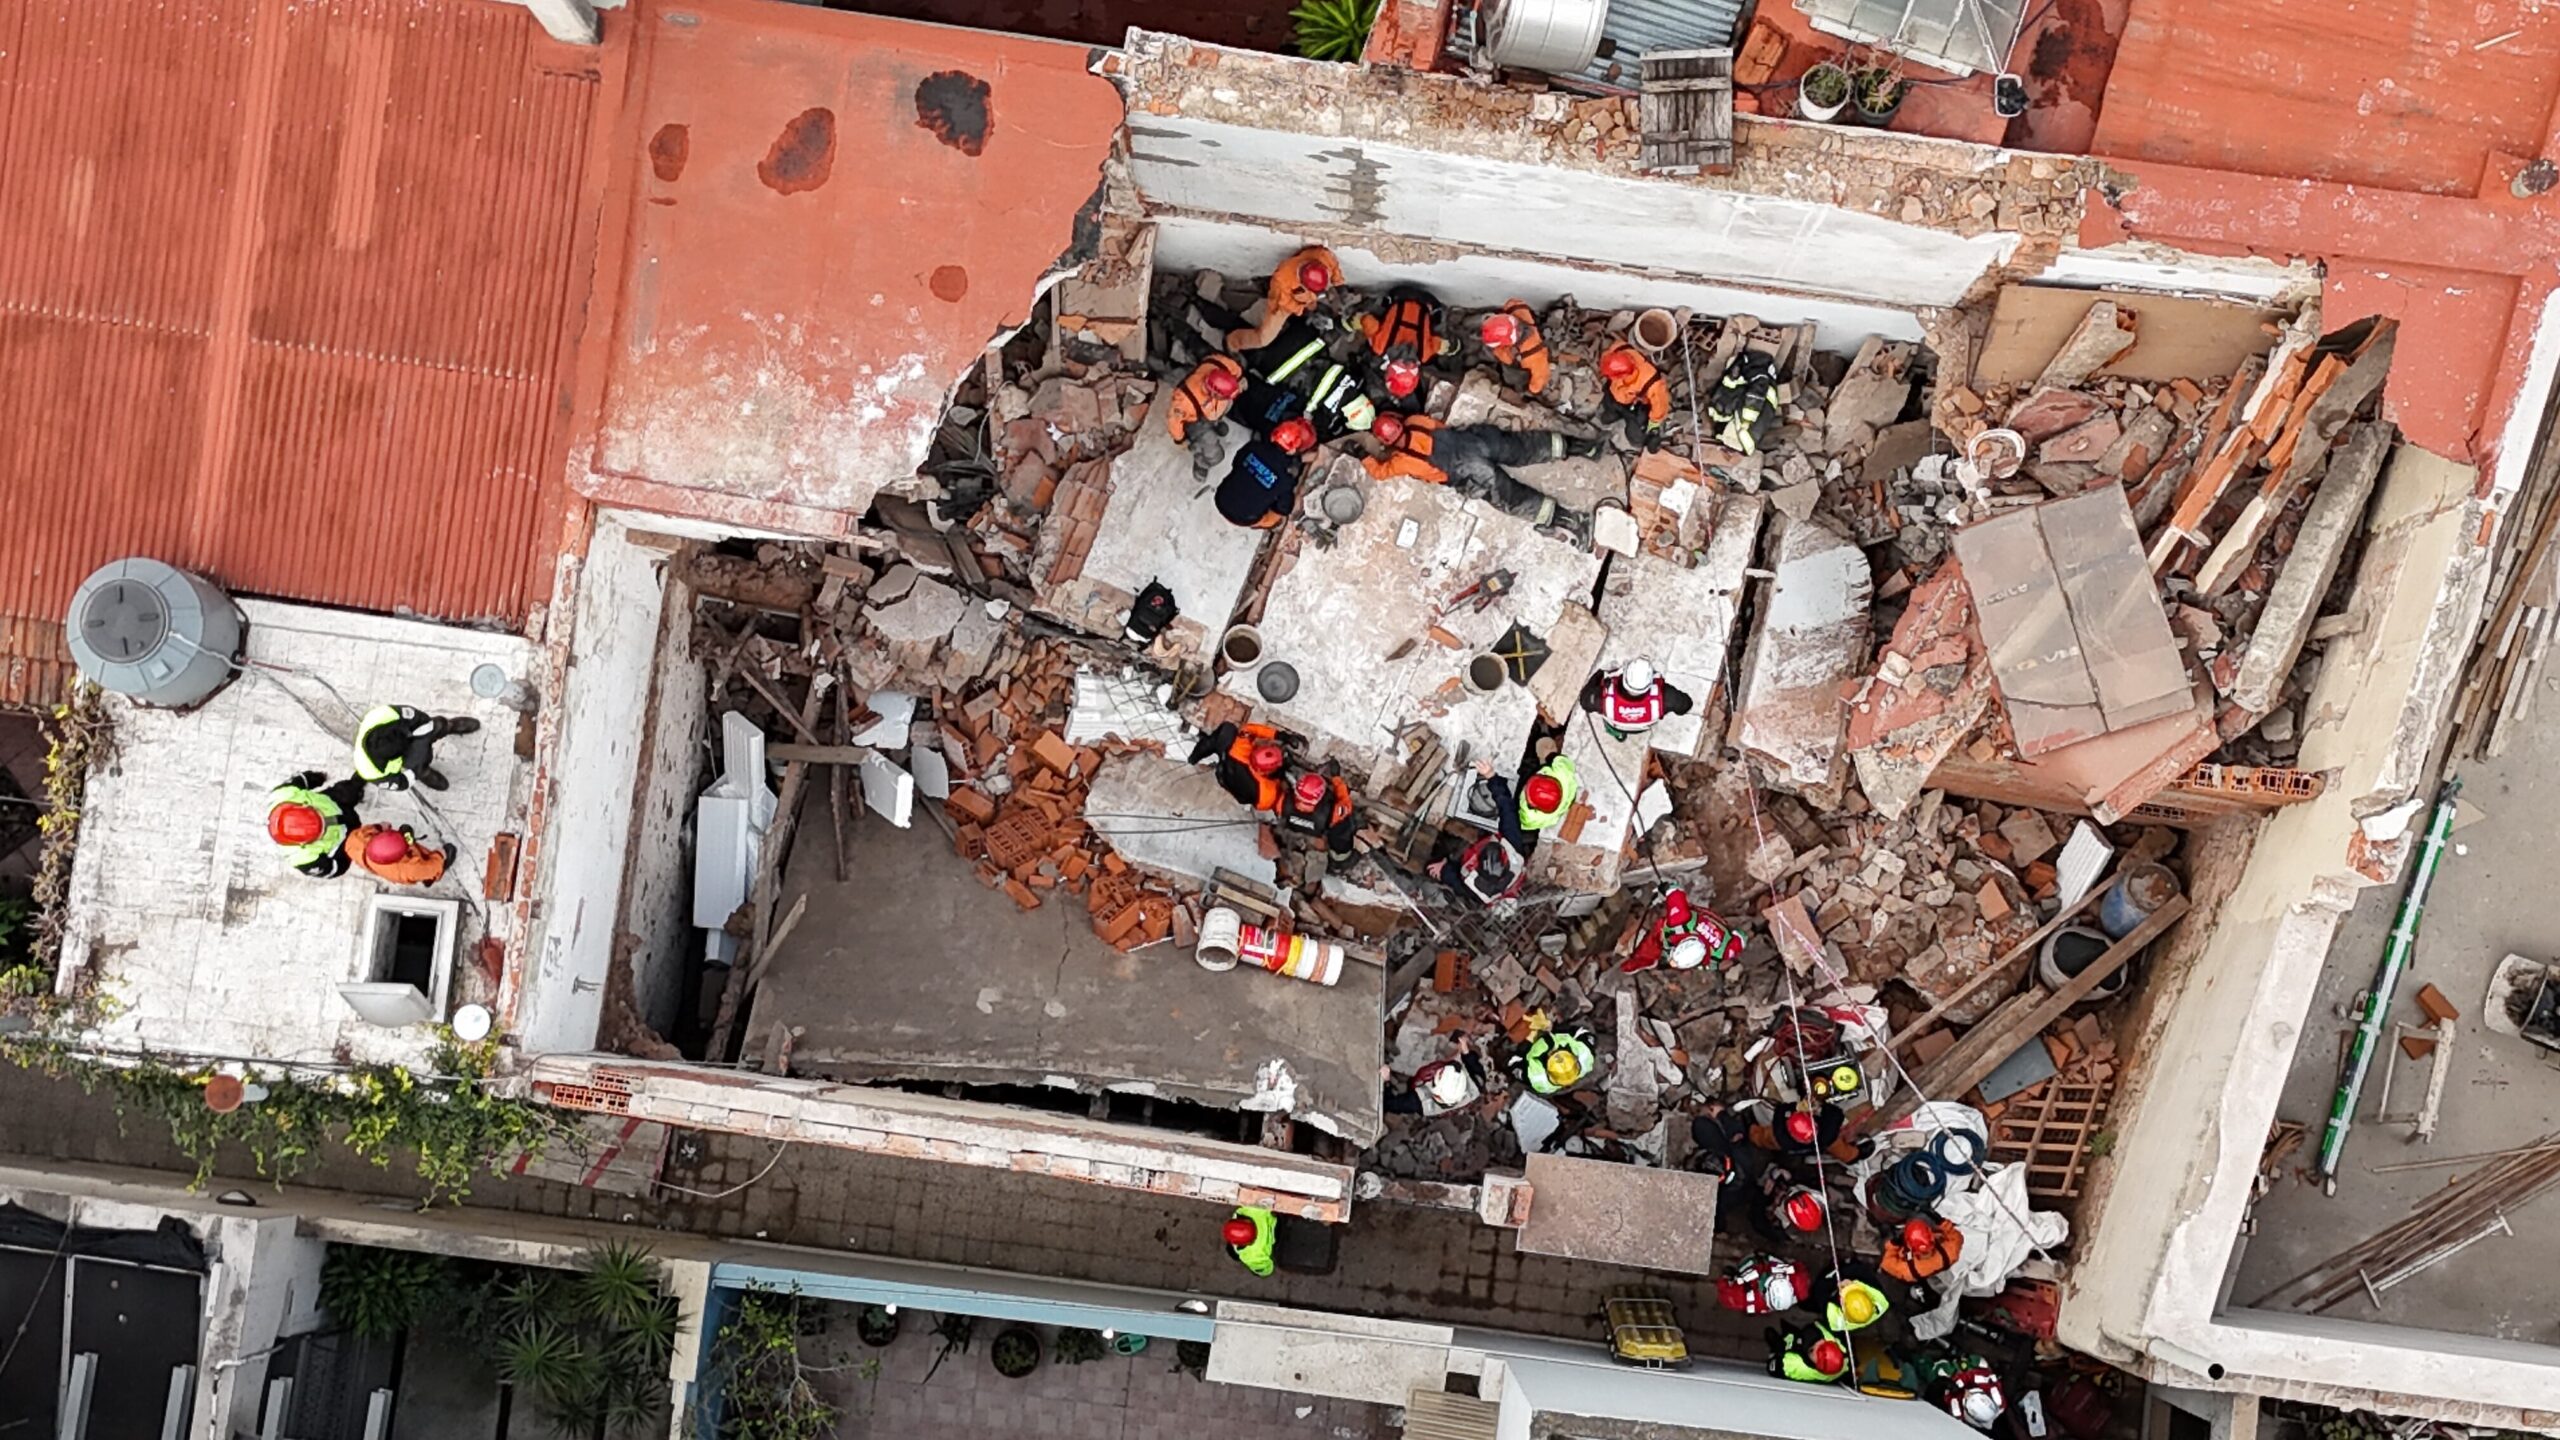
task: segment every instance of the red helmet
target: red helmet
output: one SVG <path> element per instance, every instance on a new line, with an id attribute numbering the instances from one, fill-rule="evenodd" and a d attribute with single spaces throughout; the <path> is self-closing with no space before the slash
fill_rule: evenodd
<path id="1" fill-rule="evenodd" d="M 1266 776 L 1278 774 L 1285 760 L 1285 752 L 1279 744 L 1266 741 L 1254 745 L 1248 754 L 1248 767 L 1254 774 Z"/>
<path id="2" fill-rule="evenodd" d="M 1937 1248 L 1938 1239 L 1934 1228 L 1926 1220 L 1915 1218 L 1906 1222 L 1902 1228 L 1901 1241 L 1908 1250 L 1923 1252 L 1931 1251 Z"/>
<path id="3" fill-rule="evenodd" d="M 1620 346 L 1605 353 L 1599 363 L 1600 373 L 1613 378 L 1624 378 L 1637 372 L 1637 358 L 1632 351 Z"/>
<path id="4" fill-rule="evenodd" d="M 1814 1142 L 1818 1133 L 1818 1127 L 1814 1116 L 1800 1110 L 1789 1113 L 1784 1120 L 1785 1134 L 1790 1141 L 1797 1144 L 1808 1145 Z"/>
<path id="5" fill-rule="evenodd" d="M 1784 1218 L 1792 1228 L 1809 1234 L 1821 1230 L 1825 1220 L 1825 1207 L 1821 1198 L 1810 1190 L 1800 1188 L 1785 1198 L 1783 1205 Z"/>
<path id="6" fill-rule="evenodd" d="M 1252 1222 L 1239 1218 L 1227 1221 L 1221 1231 L 1225 1242 L 1232 1247 L 1239 1247 L 1253 1243 L 1257 1236 L 1257 1230 Z"/>
<path id="7" fill-rule="evenodd" d="M 1301 286 L 1311 292 L 1320 295 L 1329 290 L 1332 280 L 1330 270 L 1322 261 L 1308 260 L 1299 267 L 1298 276 Z"/>
<path id="8" fill-rule="evenodd" d="M 1552 776 L 1541 773 L 1530 778 L 1524 788 L 1524 798 L 1531 809 L 1549 813 L 1562 805 L 1564 796 L 1561 784 Z"/>
<path id="9" fill-rule="evenodd" d="M 378 832 L 368 839 L 364 853 L 367 861 L 376 864 L 391 864 L 407 858 L 409 847 L 407 839 L 398 832 L 386 829 Z"/>
<path id="10" fill-rule="evenodd" d="M 1810 1362 L 1816 1370 L 1826 1373 L 1834 1373 L 1844 1370 L 1847 1364 L 1847 1356 L 1844 1346 L 1828 1338 L 1816 1342 L 1811 1348 L 1809 1356 Z"/>
<path id="11" fill-rule="evenodd" d="M 1419 364 L 1413 360 L 1399 358 L 1387 360 L 1384 369 L 1384 385 L 1390 394 L 1400 398 L 1410 396 L 1418 387 L 1421 373 Z"/>
<path id="12" fill-rule="evenodd" d="M 1240 393 L 1241 383 L 1234 371 L 1224 366 L 1211 366 L 1203 381 L 1210 393 L 1221 398 L 1232 398 Z"/>
<path id="13" fill-rule="evenodd" d="M 1327 789 L 1325 777 L 1316 773 L 1310 772 L 1299 776 L 1293 787 L 1293 800 L 1298 811 L 1303 814 L 1313 814 L 1322 803 Z"/>
<path id="14" fill-rule="evenodd" d="M 1509 313 L 1496 313 L 1485 317 L 1480 326 L 1480 338 L 1486 346 L 1506 346 L 1514 344 L 1521 338 L 1519 321 Z"/>
<path id="15" fill-rule="evenodd" d="M 1405 421 L 1394 414 L 1381 414 L 1373 422 L 1370 433 L 1385 444 L 1393 445 L 1401 439 L 1407 428 Z"/>
<path id="16" fill-rule="evenodd" d="M 268 828 L 271 839 L 281 846 L 297 846 L 312 843 L 322 835 L 325 827 L 320 813 L 308 804 L 289 802 L 273 806 L 268 817 Z"/>
<path id="17" fill-rule="evenodd" d="M 1669 892 L 1664 901 L 1665 920 L 1668 925 L 1677 926 L 1687 923 L 1692 913 L 1690 904 L 1684 889 L 1674 889 Z"/>
<path id="18" fill-rule="evenodd" d="M 1269 436 L 1275 444 L 1291 454 L 1300 453 L 1313 447 L 1316 442 L 1314 427 L 1304 418 L 1294 417 L 1276 425 Z"/>

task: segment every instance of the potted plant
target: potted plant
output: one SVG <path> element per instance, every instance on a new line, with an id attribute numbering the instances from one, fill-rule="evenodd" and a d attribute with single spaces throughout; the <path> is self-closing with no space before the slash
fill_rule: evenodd
<path id="1" fill-rule="evenodd" d="M 947 1359 L 955 1353 L 965 1353 L 970 1347 L 974 1334 L 975 1319 L 971 1316 L 947 1313 L 939 1316 L 932 1332 L 940 1342 L 935 1359 L 925 1378 L 928 1384 Z"/>
<path id="2" fill-rule="evenodd" d="M 901 1330 L 902 1318 L 899 1312 L 884 1306 L 865 1304 L 856 1311 L 855 1329 L 858 1340 L 867 1347 L 884 1348 L 896 1339 Z"/>
<path id="3" fill-rule="evenodd" d="M 1054 1343 L 1053 1360 L 1061 1365 L 1082 1364 L 1100 1359 L 1110 1353 L 1110 1346 L 1098 1330 L 1076 1327 L 1067 1327 L 1060 1330 Z"/>
<path id="4" fill-rule="evenodd" d="M 1898 71 L 1888 65 L 1871 63 L 1853 72 L 1850 78 L 1851 95 L 1859 120 L 1866 125 L 1881 127 L 1889 124 L 1907 92 L 1908 83 Z"/>
<path id="5" fill-rule="evenodd" d="M 1799 81 L 1797 111 L 1802 118 L 1819 122 L 1834 121 L 1850 102 L 1850 74 L 1836 62 L 1824 61 L 1808 69 Z"/>
<path id="6" fill-rule="evenodd" d="M 999 1375 L 1009 1379 L 1022 1379 L 1033 1373 L 1041 1364 L 1043 1347 L 1038 1335 L 1030 1329 L 1017 1326 L 1001 1331 L 991 1344 L 989 1353 L 993 1367 Z"/>

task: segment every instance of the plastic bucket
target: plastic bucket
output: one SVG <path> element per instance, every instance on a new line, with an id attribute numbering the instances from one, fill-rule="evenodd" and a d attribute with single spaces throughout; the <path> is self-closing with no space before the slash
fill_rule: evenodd
<path id="1" fill-rule="evenodd" d="M 2180 888 L 2175 875 L 2157 862 L 2142 862 L 2129 867 L 2101 897 L 2098 914 L 2099 926 L 2111 939 L 2121 939 L 2136 929 L 2152 914 L 2178 896 Z"/>
<path id="2" fill-rule="evenodd" d="M 1338 983 L 1344 959 L 1343 947 L 1337 943 L 1244 923 L 1241 927 L 1238 952 L 1241 958 L 1273 973 L 1329 987 Z"/>
<path id="3" fill-rule="evenodd" d="M 1225 907 L 1213 907 L 1206 912 L 1200 924 L 1195 957 L 1202 968 L 1215 972 L 1232 971 L 1239 963 L 1242 922 L 1238 911 Z"/>
<path id="4" fill-rule="evenodd" d="M 2076 925 L 2066 927 L 2047 938 L 2039 952 L 2037 970 L 2039 980 L 2049 989 L 2059 989 L 2081 973 L 2110 947 L 2111 937 L 2101 930 Z M 2111 997 L 2128 982 L 2128 969 L 2120 968 L 2086 997 L 2095 1000 Z"/>
<path id="5" fill-rule="evenodd" d="M 1221 640 L 1220 654 L 1229 666 L 1236 668 L 1251 668 L 1263 659 L 1263 643 L 1258 630 L 1255 626 L 1239 624 L 1230 628 Z"/>
<path id="6" fill-rule="evenodd" d="M 1678 339 L 1679 327 L 1675 318 L 1669 311 L 1658 308 L 1649 308 L 1639 313 L 1634 320 L 1631 333 L 1636 344 L 1649 354 L 1659 355 Z"/>

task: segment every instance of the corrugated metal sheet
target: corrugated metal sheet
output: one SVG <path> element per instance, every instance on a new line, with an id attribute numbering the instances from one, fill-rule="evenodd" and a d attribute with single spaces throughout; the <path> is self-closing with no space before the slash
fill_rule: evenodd
<path id="1" fill-rule="evenodd" d="M 1998 70 L 2014 45 L 2024 18 L 2025 0 L 1810 0 L 1799 6 L 1818 28 L 1858 43 L 1874 44 L 1959 75 Z"/>
<path id="2" fill-rule="evenodd" d="M 564 419 L 599 54 L 553 44 L 519 7 L 438 0 L 0 0 L 0 368 L 12 402 L 0 435 L 0 488 L 15 512 L 0 530 L 0 642 L 38 678 L 59 658 L 57 620 L 82 576 L 114 555 L 148 552 L 250 593 L 447 618 L 519 621 L 544 594 L 563 496 Z"/>
<path id="3" fill-rule="evenodd" d="M 1636 92 L 1640 83 L 1638 61 L 1646 51 L 1726 47 L 1731 45 L 1746 0 L 1610 0 L 1601 53 L 1585 70 L 1572 77 L 1599 88 Z M 1472 11 L 1459 17 L 1451 43 L 1451 54 L 1462 61 L 1471 53 L 1481 17 Z"/>

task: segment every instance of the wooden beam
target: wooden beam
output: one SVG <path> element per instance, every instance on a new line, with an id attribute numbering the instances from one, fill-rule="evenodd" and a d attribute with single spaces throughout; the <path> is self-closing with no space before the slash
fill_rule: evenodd
<path id="1" fill-rule="evenodd" d="M 876 752 L 865 746 L 782 743 L 769 743 L 765 750 L 769 762 L 832 765 L 857 765 L 869 758 Z"/>

